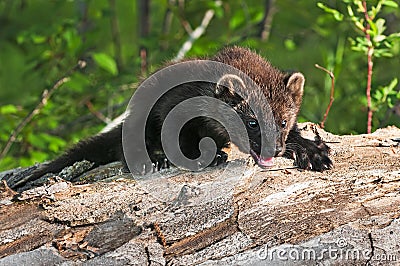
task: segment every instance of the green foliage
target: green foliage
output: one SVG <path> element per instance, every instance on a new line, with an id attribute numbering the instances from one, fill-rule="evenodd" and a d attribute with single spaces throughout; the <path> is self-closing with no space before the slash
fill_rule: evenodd
<path id="1" fill-rule="evenodd" d="M 338 21 L 342 21 L 344 17 L 344 15 L 336 9 L 330 8 L 323 3 L 319 2 L 318 1 L 317 6 L 322 9 L 327 13 L 332 14 L 334 18 Z"/>
<path id="2" fill-rule="evenodd" d="M 373 57 L 380 57 L 382 56 L 393 57 L 391 49 L 394 45 L 394 43 L 400 41 L 400 32 L 389 34 L 391 35 L 385 35 L 386 25 L 385 27 L 386 19 L 377 17 L 381 11 L 383 6 L 389 6 L 387 7 L 397 8 L 398 4 L 393 1 L 387 0 L 381 0 L 368 11 L 368 19 L 365 18 L 363 11 L 362 1 L 358 0 L 349 1 L 343 0 L 344 2 L 348 3 L 347 8 L 349 17 L 356 27 L 358 29 L 363 33 L 368 33 L 372 39 L 368 40 L 365 36 L 356 37 L 356 39 L 350 38 L 353 50 L 367 53 L 369 47 L 373 47 Z M 357 7 L 357 14 L 353 10 L 353 5 Z M 364 23 L 366 19 L 368 24 Z"/>
<path id="3" fill-rule="evenodd" d="M 390 84 L 386 86 L 380 86 L 375 92 L 373 96 L 375 105 L 374 107 L 375 111 L 378 111 L 383 108 L 393 108 L 395 103 L 400 100 L 400 91 L 396 91 L 396 87 L 398 84 L 398 80 L 399 79 L 395 78 L 390 82 Z"/>
<path id="4" fill-rule="evenodd" d="M 94 53 L 92 56 L 94 61 L 96 62 L 99 67 L 105 70 L 109 73 L 114 76 L 116 76 L 118 73 L 117 65 L 115 61 L 110 55 L 103 53 Z"/>
<path id="5" fill-rule="evenodd" d="M 270 37 L 264 41 L 260 38 L 267 1 L 250 0 L 150 1 L 149 30 L 145 35 L 141 29 L 145 24 L 139 1 L 115 1 L 116 7 L 111 6 L 113 1 L 103 0 L 90 1 L 0 0 L 0 153 L 5 146 L 11 134 L 41 100 L 44 90 L 51 90 L 59 79 L 68 76 L 69 80 L 56 90 L 46 104 L 20 132 L 6 156 L 0 160 L 0 170 L 21 166 L 26 166 L 53 158 L 79 139 L 96 133 L 110 120 L 122 113 L 137 84 L 141 78 L 175 56 L 192 31 L 201 23 L 207 10 L 213 10 L 215 14 L 203 35 L 195 41 L 187 57 L 211 55 L 225 45 L 240 45 L 250 47 L 269 59 L 273 64 L 282 69 L 303 71 L 307 79 L 303 104 L 299 120 L 320 122 L 329 101 L 330 79 L 327 75 L 314 67 L 315 62 L 333 71 L 336 78 L 335 101 L 326 123 L 326 129 L 336 133 L 363 133 L 365 126 L 365 105 L 364 88 L 366 67 L 363 54 L 367 44 L 361 36 L 362 29 L 354 30 L 364 22 L 359 12 L 358 1 L 333 1 L 317 4 L 313 1 L 273 1 L 271 24 L 266 26 Z M 395 1 L 383 0 L 374 0 L 369 15 L 370 32 L 375 49 L 373 105 L 376 114 L 373 126 L 383 126 L 394 123 L 399 125 L 399 117 L 389 111 L 399 105 L 399 85 L 394 77 L 398 76 L 399 62 L 393 59 L 399 56 L 400 12 Z M 80 59 L 88 63 L 85 69 L 70 71 Z M 146 57 L 140 52 L 144 47 L 146 51 Z M 355 53 L 354 49 L 359 50 L 363 53 Z M 353 21 L 349 12 L 353 12 Z"/>
<path id="6" fill-rule="evenodd" d="M 396 32 L 386 35 L 386 19 L 381 17 L 384 7 L 388 7 L 390 12 L 394 13 L 395 9 L 399 7 L 396 2 L 389 0 L 370 1 L 366 2 L 370 7 L 368 10 L 364 5 L 364 1 L 358 0 L 342 0 L 346 5 L 347 17 L 353 24 L 359 36 L 353 37 L 349 37 L 351 48 L 354 51 L 363 53 L 370 57 L 371 63 L 373 58 L 388 57 L 393 57 L 398 54 L 398 49 L 400 42 L 400 32 Z M 372 111 L 379 111 L 375 124 L 382 125 L 381 120 L 393 108 L 395 103 L 399 101 L 394 98 L 397 93 L 396 87 L 398 78 L 394 78 L 390 84 L 386 86 L 379 86 L 373 93 Z M 336 21 L 342 23 L 346 15 L 336 9 L 328 7 L 322 3 L 316 4 L 328 14 L 332 14 Z M 362 99 L 363 102 L 367 100 Z"/>

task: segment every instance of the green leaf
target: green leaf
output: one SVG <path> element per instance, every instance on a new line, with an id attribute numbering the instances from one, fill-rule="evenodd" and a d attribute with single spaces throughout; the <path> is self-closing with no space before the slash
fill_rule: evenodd
<path id="1" fill-rule="evenodd" d="M 78 72 L 77 72 L 72 75 L 71 76 L 69 80 L 66 84 L 66 85 L 74 91 L 77 92 L 81 92 L 87 87 L 90 85 L 90 81 L 89 77 Z"/>
<path id="2" fill-rule="evenodd" d="M 253 16 L 251 21 L 252 23 L 256 23 L 261 22 L 264 16 L 264 12 L 262 11 L 257 11 Z"/>
<path id="3" fill-rule="evenodd" d="M 348 5 L 347 8 L 348 13 L 350 17 L 354 17 L 354 13 L 350 5 Z"/>
<path id="4" fill-rule="evenodd" d="M 285 48 L 290 51 L 292 51 L 296 49 L 296 43 L 291 39 L 286 39 L 284 42 Z"/>
<path id="5" fill-rule="evenodd" d="M 44 150 L 48 149 L 51 151 L 56 152 L 60 151 L 61 148 L 65 147 L 66 143 L 65 140 L 62 139 L 58 137 L 50 135 L 46 133 L 40 133 L 36 134 L 30 133 L 29 134 L 27 138 L 30 144 L 34 147 L 36 147 L 42 150 Z"/>
<path id="6" fill-rule="evenodd" d="M 71 29 L 66 31 L 63 33 L 64 40 L 66 41 L 68 49 L 72 51 L 74 51 L 78 49 L 81 45 L 81 39 L 75 29 Z"/>
<path id="7" fill-rule="evenodd" d="M 384 35 L 378 35 L 374 37 L 374 42 L 379 43 L 385 40 L 386 38 L 386 36 Z"/>
<path id="8" fill-rule="evenodd" d="M 23 33 L 19 35 L 18 35 L 16 39 L 17 43 L 19 44 L 23 44 L 26 40 L 26 35 L 27 34 Z"/>
<path id="9" fill-rule="evenodd" d="M 220 19 L 224 17 L 224 9 L 222 7 L 218 7 L 220 8 L 216 8 L 215 11 L 214 9 L 216 17 Z"/>
<path id="10" fill-rule="evenodd" d="M 381 18 L 377 19 L 375 24 L 377 28 L 377 34 L 382 34 L 385 30 L 386 29 L 385 24 L 385 19 L 384 19 Z"/>
<path id="11" fill-rule="evenodd" d="M 388 0 L 386 0 L 382 2 L 382 6 L 383 5 L 390 7 L 397 8 L 398 6 L 398 4 L 394 1 Z"/>
<path id="12" fill-rule="evenodd" d="M 374 36 L 378 34 L 378 27 L 377 27 L 378 25 L 374 23 L 375 22 L 369 19 L 367 21 L 370 26 L 370 30 L 367 32 L 371 35 Z"/>
<path id="13" fill-rule="evenodd" d="M 393 33 L 388 36 L 387 37 L 388 40 L 392 41 L 397 39 L 400 40 L 400 32 L 396 32 L 398 33 Z"/>
<path id="14" fill-rule="evenodd" d="M 230 19 L 229 24 L 229 28 L 232 30 L 234 30 L 238 28 L 244 24 L 245 22 L 245 17 L 242 10 L 235 12 L 234 16 Z"/>
<path id="15" fill-rule="evenodd" d="M 364 25 L 359 21 L 355 21 L 355 26 L 361 30 L 364 31 L 365 29 Z"/>
<path id="16" fill-rule="evenodd" d="M 49 144 L 48 147 L 50 151 L 57 152 L 61 150 L 66 145 L 66 141 L 65 141 L 62 139 L 61 138 L 46 134 L 46 135 L 43 136 Z"/>
<path id="17" fill-rule="evenodd" d="M 323 10 L 327 13 L 332 14 L 336 21 L 342 21 L 344 17 L 344 15 L 337 10 L 335 9 L 333 9 L 318 1 L 317 6 Z"/>
<path id="18" fill-rule="evenodd" d="M 219 1 L 209 1 L 211 2 L 207 2 L 207 7 L 214 10 L 215 14 L 217 18 L 223 18 L 224 14 L 224 9 L 222 5 Z"/>
<path id="19" fill-rule="evenodd" d="M 364 11 L 364 9 L 363 4 L 361 0 L 353 0 L 354 4 L 358 7 L 357 11 L 361 13 L 365 12 Z"/>
<path id="20" fill-rule="evenodd" d="M 20 165 L 23 167 L 32 165 L 34 163 L 38 162 L 42 162 L 48 159 L 48 155 L 46 152 L 36 151 L 32 151 L 28 154 L 30 154 L 30 158 L 22 158 L 20 162 Z"/>
<path id="21" fill-rule="evenodd" d="M 107 54 L 103 53 L 94 53 L 92 56 L 94 60 L 99 66 L 101 68 L 105 70 L 111 74 L 115 76 L 118 74 L 118 69 L 115 61 L 112 57 Z"/>
<path id="22" fill-rule="evenodd" d="M 383 94 L 380 90 L 376 90 L 378 91 L 375 91 L 374 96 L 375 99 L 379 101 L 383 98 Z"/>
<path id="23" fill-rule="evenodd" d="M 18 112 L 18 108 L 14 105 L 10 104 L 2 106 L 0 108 L 0 114 L 4 114 L 2 115 L 9 114 L 14 114 Z"/>
<path id="24" fill-rule="evenodd" d="M 47 143 L 43 137 L 42 138 L 42 134 L 37 134 L 29 133 L 27 137 L 28 142 L 34 147 L 36 147 L 42 149 L 46 149 L 47 147 Z"/>
<path id="25" fill-rule="evenodd" d="M 41 44 L 45 42 L 46 42 L 47 38 L 46 36 L 36 35 L 38 34 L 33 34 L 31 37 L 34 44 Z"/>
<path id="26" fill-rule="evenodd" d="M 387 102 L 389 108 L 393 108 L 394 106 L 392 99 L 393 98 L 389 98 L 388 97 Z"/>
<path id="27" fill-rule="evenodd" d="M 390 91 L 394 90 L 395 86 L 396 87 L 398 83 L 398 78 L 394 78 L 387 87 L 389 90 Z"/>

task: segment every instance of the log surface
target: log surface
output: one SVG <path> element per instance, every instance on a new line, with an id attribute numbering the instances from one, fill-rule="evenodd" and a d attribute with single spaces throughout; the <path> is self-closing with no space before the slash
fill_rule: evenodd
<path id="1" fill-rule="evenodd" d="M 331 148 L 331 156 L 334 162 L 334 169 L 321 173 L 295 169 L 291 160 L 276 158 L 276 168 L 266 171 L 254 166 L 251 159 L 232 148 L 230 161 L 227 165 L 193 173 L 172 168 L 140 178 L 114 170 L 120 166 L 114 164 L 97 168 L 81 176 L 78 183 L 55 178 L 19 193 L 13 191 L 3 184 L 0 193 L 0 265 L 317 265 L 400 265 L 400 149 L 399 145 L 400 129 L 391 126 L 368 135 L 336 136 L 319 129 L 319 133 Z M 313 138 L 311 123 L 303 124 L 303 135 Z M 9 171 L 0 175 L 6 181 L 10 176 Z"/>

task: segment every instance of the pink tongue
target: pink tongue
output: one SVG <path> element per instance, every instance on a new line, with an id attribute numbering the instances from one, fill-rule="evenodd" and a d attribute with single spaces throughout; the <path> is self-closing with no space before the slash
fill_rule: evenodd
<path id="1" fill-rule="evenodd" d="M 261 166 L 266 167 L 270 167 L 274 165 L 274 158 L 272 157 L 268 158 L 264 158 L 260 157 L 258 161 L 258 164 Z"/>

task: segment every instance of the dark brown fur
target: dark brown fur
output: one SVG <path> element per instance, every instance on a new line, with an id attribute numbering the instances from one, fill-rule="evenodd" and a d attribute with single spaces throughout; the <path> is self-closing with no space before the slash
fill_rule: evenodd
<path id="1" fill-rule="evenodd" d="M 224 49 L 210 59 L 233 66 L 246 74 L 261 88 L 264 95 L 267 99 L 272 110 L 279 133 L 276 139 L 275 155 L 295 159 L 295 163 L 301 168 L 322 171 L 331 168 L 332 163 L 328 156 L 329 148 L 319 137 L 314 141 L 302 138 L 297 128 L 296 120 L 302 101 L 304 78 L 302 74 L 298 73 L 288 74 L 277 69 L 264 59 L 255 53 L 247 49 L 238 47 L 233 47 Z M 246 126 L 255 119 L 254 114 L 245 101 L 235 94 L 231 94 L 227 91 L 217 92 L 214 84 L 203 82 L 192 82 L 176 87 L 162 97 L 157 103 L 150 114 L 146 128 L 146 143 L 148 152 L 153 163 L 158 163 L 157 168 L 164 167 L 165 158 L 160 141 L 160 133 L 162 122 L 170 110 L 178 103 L 188 98 L 205 95 L 216 98 L 227 103 L 236 110 Z M 20 182 L 11 185 L 11 187 L 19 187 L 30 181 L 50 172 L 57 173 L 65 167 L 84 159 L 94 162 L 96 166 L 114 161 L 125 161 L 122 149 L 121 124 L 107 133 L 101 134 L 80 142 L 65 154 L 53 161 L 40 167 L 29 177 Z M 230 140 L 226 130 L 216 120 L 200 117 L 189 122 L 182 130 L 180 142 L 182 152 L 189 158 L 194 159 L 199 156 L 198 143 L 200 139 L 206 136 L 213 138 L 217 145 L 217 154 L 212 166 L 225 161 L 227 157 L 222 148 L 229 146 Z M 260 130 L 248 127 L 247 129 L 252 150 L 259 155 L 261 151 Z M 263 110 L 265 103 L 260 101 L 256 103 Z M 139 170 L 142 162 L 137 162 Z M 259 124 L 264 121 L 255 121 Z"/>

